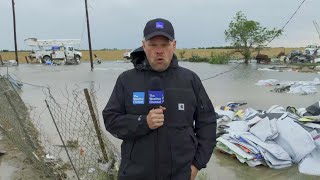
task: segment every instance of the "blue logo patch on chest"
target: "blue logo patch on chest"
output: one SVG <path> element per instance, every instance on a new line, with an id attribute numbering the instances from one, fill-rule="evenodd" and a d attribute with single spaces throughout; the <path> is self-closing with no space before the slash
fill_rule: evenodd
<path id="1" fill-rule="evenodd" d="M 150 91 L 148 92 L 149 94 L 149 104 L 157 104 L 155 105 L 159 104 L 159 105 L 164 103 L 164 91 Z"/>
<path id="2" fill-rule="evenodd" d="M 134 105 L 139 104 L 144 104 L 145 96 L 145 92 L 133 92 L 133 97 L 132 95 L 133 99 L 132 100 L 133 104 L 136 104 Z"/>

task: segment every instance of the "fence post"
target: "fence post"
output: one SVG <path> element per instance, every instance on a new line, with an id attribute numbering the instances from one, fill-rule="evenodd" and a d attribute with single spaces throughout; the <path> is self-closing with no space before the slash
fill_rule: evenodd
<path id="1" fill-rule="evenodd" d="M 90 112 L 94 125 L 98 139 L 99 143 L 105 162 L 108 162 L 109 160 L 107 155 L 106 150 L 102 137 L 101 133 L 96 116 L 94 112 L 94 111 L 91 99 L 87 88 L 85 89 L 84 90 L 84 91 L 88 105 Z"/>
<path id="2" fill-rule="evenodd" d="M 25 59 L 27 63 L 28 65 L 29 63 L 27 56 L 25 56 Z"/>
<path id="3" fill-rule="evenodd" d="M 4 65 L 3 60 L 1 54 L 0 57 L 1 65 Z"/>

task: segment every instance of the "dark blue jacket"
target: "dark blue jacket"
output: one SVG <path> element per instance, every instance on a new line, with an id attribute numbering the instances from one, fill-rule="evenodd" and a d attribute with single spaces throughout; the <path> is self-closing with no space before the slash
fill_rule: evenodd
<path id="1" fill-rule="evenodd" d="M 210 158 L 216 143 L 216 120 L 214 108 L 199 78 L 194 72 L 179 66 L 175 54 L 168 69 L 163 72 L 157 72 L 152 70 L 149 66 L 142 48 L 138 48 L 135 52 L 132 53 L 134 68 L 130 70 L 123 72 L 118 78 L 111 96 L 103 112 L 103 116 L 106 129 L 113 135 L 118 138 L 123 140 L 121 147 L 121 163 L 118 176 L 120 180 L 185 180 L 190 179 L 191 171 L 190 167 L 192 163 L 199 170 L 205 167 Z M 150 83 L 151 78 L 156 77 L 160 77 L 163 87 L 165 100 L 163 106 L 167 108 L 164 112 L 164 125 L 156 130 L 149 129 L 146 118 L 151 108 L 148 104 L 148 91 L 151 90 Z M 134 92 L 144 92 L 144 104 L 133 104 L 133 96 Z M 179 108 L 178 104 L 184 104 L 184 109 Z"/>

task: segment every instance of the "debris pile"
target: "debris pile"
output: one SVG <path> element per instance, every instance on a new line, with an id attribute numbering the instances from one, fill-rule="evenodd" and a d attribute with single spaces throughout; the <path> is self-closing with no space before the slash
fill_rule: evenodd
<path id="1" fill-rule="evenodd" d="M 277 105 L 272 106 L 267 111 L 256 110 L 252 108 L 248 108 L 244 110 L 239 110 L 222 107 L 223 108 L 215 108 L 219 118 L 218 121 L 219 125 L 218 128 L 217 149 L 224 153 L 233 155 L 242 163 L 246 163 L 252 167 L 260 165 L 270 166 L 270 168 L 279 169 L 289 167 L 294 164 L 298 164 L 300 173 L 320 176 L 320 170 L 319 166 L 320 162 L 320 101 L 306 108 L 287 107 L 286 109 Z"/>

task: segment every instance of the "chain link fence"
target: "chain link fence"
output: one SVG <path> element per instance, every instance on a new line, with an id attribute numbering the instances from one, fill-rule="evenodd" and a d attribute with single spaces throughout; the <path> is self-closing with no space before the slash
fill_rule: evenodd
<path id="1" fill-rule="evenodd" d="M 39 131 L 35 128 L 30 119 L 28 115 L 28 110 L 10 82 L 5 76 L 0 76 L 0 129 L 20 150 L 24 152 L 27 157 L 32 160 L 35 166 L 46 174 L 48 178 L 59 179 L 59 174 L 52 166 L 48 166 L 45 161 L 44 158 L 45 153 L 44 152 L 40 142 L 38 139 L 39 135 Z"/>
<path id="2" fill-rule="evenodd" d="M 97 97 L 93 82 L 89 89 L 90 90 L 77 87 L 70 89 L 66 87 L 65 91 L 53 91 L 52 88 L 42 88 L 45 96 L 46 97 L 42 107 L 31 108 L 31 114 L 28 110 L 17 93 L 5 77 L 0 77 L 0 121 L 1 129 L 19 148 L 23 152 L 33 161 L 35 165 L 50 177 L 54 179 L 86 179 L 90 180 L 103 179 L 116 179 L 118 169 L 120 161 L 120 154 L 115 146 L 112 144 L 101 130 L 96 101 Z M 33 110 L 35 109 L 42 109 L 40 113 Z"/>

